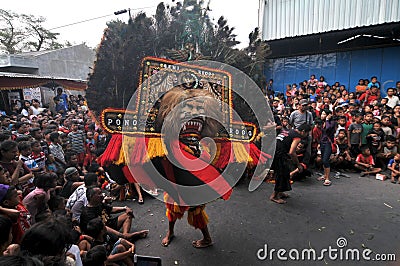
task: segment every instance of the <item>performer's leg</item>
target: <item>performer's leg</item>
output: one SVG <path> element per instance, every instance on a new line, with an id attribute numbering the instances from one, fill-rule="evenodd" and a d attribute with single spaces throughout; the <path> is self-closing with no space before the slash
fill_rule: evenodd
<path id="1" fill-rule="evenodd" d="M 169 223 L 168 231 L 166 235 L 162 240 L 162 245 L 167 247 L 172 240 L 174 236 L 174 228 L 176 220 L 182 218 L 185 212 L 189 208 L 186 206 L 180 206 L 175 203 L 169 196 L 166 192 L 164 195 L 164 200 L 166 207 L 166 215 L 168 219 Z"/>
<path id="2" fill-rule="evenodd" d="M 276 162 L 273 162 L 277 164 L 276 165 L 275 176 L 275 187 L 273 192 L 270 197 L 270 200 L 274 202 L 279 204 L 283 204 L 287 202 L 282 198 L 287 198 L 288 196 L 287 194 L 283 193 L 283 192 L 291 190 L 290 179 L 290 171 L 285 163 L 285 160 L 282 158 L 275 158 Z"/>
<path id="3" fill-rule="evenodd" d="M 169 222 L 169 226 L 168 231 L 166 235 L 162 240 L 162 245 L 164 246 L 168 246 L 169 244 L 172 240 L 174 236 L 174 228 L 176 221 L 175 219 L 175 221 L 171 221 Z"/>
<path id="4" fill-rule="evenodd" d="M 194 247 L 199 248 L 204 248 L 212 245 L 213 244 L 208 228 L 207 224 L 205 227 L 201 229 L 201 231 L 203 235 L 203 239 L 193 241 L 192 244 Z"/>
<path id="5" fill-rule="evenodd" d="M 205 205 L 194 207 L 193 207 L 188 210 L 188 223 L 197 229 L 200 229 L 203 235 L 203 239 L 192 241 L 192 245 L 197 248 L 202 248 L 210 246 L 213 244 L 212 241 L 207 225 L 209 220 L 207 215 L 205 211 Z"/>
<path id="6" fill-rule="evenodd" d="M 138 183 L 134 183 L 134 186 L 138 195 L 138 202 L 139 204 L 143 204 L 143 197 L 141 191 L 140 185 Z"/>

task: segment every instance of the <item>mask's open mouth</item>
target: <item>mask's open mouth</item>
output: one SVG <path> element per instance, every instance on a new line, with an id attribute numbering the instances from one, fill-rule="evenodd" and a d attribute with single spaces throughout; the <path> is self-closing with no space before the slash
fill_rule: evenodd
<path id="1" fill-rule="evenodd" d="M 204 117 L 199 116 L 191 119 L 182 124 L 182 125 L 179 138 L 182 142 L 191 148 L 195 156 L 199 157 L 200 155 L 199 142 L 201 138 L 201 132 L 203 128 L 204 122 L 205 122 Z"/>
<path id="2" fill-rule="evenodd" d="M 182 124 L 181 131 L 180 133 L 181 137 L 189 136 L 193 136 L 197 135 L 200 136 L 201 130 L 202 132 L 204 122 L 204 118 L 202 117 L 196 117 L 189 120 Z"/>

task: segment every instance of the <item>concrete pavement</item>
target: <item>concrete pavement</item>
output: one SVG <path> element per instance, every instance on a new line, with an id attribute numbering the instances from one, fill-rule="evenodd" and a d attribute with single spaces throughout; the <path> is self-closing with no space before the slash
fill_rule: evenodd
<path id="1" fill-rule="evenodd" d="M 161 256 L 164 265 L 302 265 L 400 265 L 400 262 L 369 262 L 362 260 L 362 251 L 368 248 L 372 250 L 371 258 L 380 253 L 393 254 L 400 260 L 400 211 L 400 184 L 392 184 L 389 180 L 379 181 L 371 177 L 361 177 L 357 174 L 350 173 L 351 178 L 332 179 L 332 185 L 326 188 L 314 177 L 310 177 L 303 181 L 295 182 L 287 204 L 279 205 L 267 200 L 273 189 L 273 184 L 264 183 L 254 192 L 247 191 L 248 181 L 240 181 L 233 193 L 229 201 L 218 200 L 207 205 L 206 210 L 210 218 L 209 228 L 214 242 L 214 246 L 204 249 L 194 249 L 191 244 L 192 240 L 201 239 L 201 233 L 188 225 L 185 217 L 176 224 L 175 238 L 167 248 L 160 244 L 168 226 L 163 203 L 148 196 L 143 206 L 133 202 L 126 202 L 135 212 L 134 229 L 150 229 L 149 238 L 137 241 L 137 253 L 142 255 Z M 324 253 L 324 259 L 319 261 L 295 261 L 289 259 L 289 251 L 294 248 L 298 249 L 300 259 L 303 249 L 314 249 L 319 257 L 322 249 L 335 248 L 339 251 L 331 253 L 340 255 L 337 240 L 341 245 L 348 244 L 342 248 L 342 259 L 331 260 L 328 253 Z M 268 250 L 284 248 L 289 261 L 279 261 L 275 250 L 273 259 L 259 260 L 256 253 L 267 244 Z M 345 261 L 346 249 L 358 249 L 361 261 Z M 296 255 L 296 251 L 291 251 L 292 257 Z M 116 202 L 116 205 L 126 204 Z M 258 254 L 264 256 L 264 251 Z"/>

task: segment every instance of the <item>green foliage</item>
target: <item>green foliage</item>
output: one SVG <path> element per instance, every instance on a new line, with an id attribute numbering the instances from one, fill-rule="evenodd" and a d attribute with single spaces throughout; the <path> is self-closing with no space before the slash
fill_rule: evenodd
<path id="1" fill-rule="evenodd" d="M 21 28 L 16 27 L 15 23 L 18 18 L 18 14 L 8 11 L 0 9 L 0 42 L 1 48 L 9 53 L 14 53 L 20 49 L 18 48 L 23 41 L 25 37 L 23 32 Z"/>
<path id="2" fill-rule="evenodd" d="M 173 6 L 167 6 L 161 2 L 157 7 L 154 17 L 149 17 L 144 13 L 137 14 L 127 24 L 120 21 L 110 22 L 104 33 L 104 37 L 97 50 L 97 60 L 93 71 L 89 77 L 87 96 L 89 106 L 97 115 L 106 107 L 125 108 L 138 85 L 138 80 L 142 59 L 146 56 L 166 57 L 180 61 L 204 58 L 229 64 L 241 70 L 247 74 L 260 86 L 264 86 L 263 69 L 266 55 L 269 51 L 268 45 L 258 39 L 258 29 L 251 33 L 249 47 L 241 50 L 234 47 L 240 43 L 235 39 L 234 28 L 229 26 L 227 20 L 223 17 L 219 18 L 216 24 L 209 19 L 209 8 L 202 0 L 198 5 L 196 0 L 186 0 L 182 3 L 178 2 Z M 244 113 L 249 108 L 239 99 L 236 104 Z"/>
<path id="3" fill-rule="evenodd" d="M 42 17 L 36 17 L 32 15 L 20 14 L 0 9 L 0 50 L 7 53 L 11 54 L 30 51 L 36 51 L 61 48 L 65 46 L 57 41 L 58 33 L 54 33 L 43 27 L 46 19 Z"/>

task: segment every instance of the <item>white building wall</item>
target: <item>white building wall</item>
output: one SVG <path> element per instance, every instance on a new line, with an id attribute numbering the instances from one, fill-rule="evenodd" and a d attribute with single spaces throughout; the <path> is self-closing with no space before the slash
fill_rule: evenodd
<path id="1" fill-rule="evenodd" d="M 261 26 L 262 32 L 262 36 L 264 40 L 272 40 L 338 30 L 348 29 L 358 27 L 367 26 L 400 21 L 400 0 L 261 0 L 259 5 L 264 5 L 259 9 L 263 18 Z"/>

